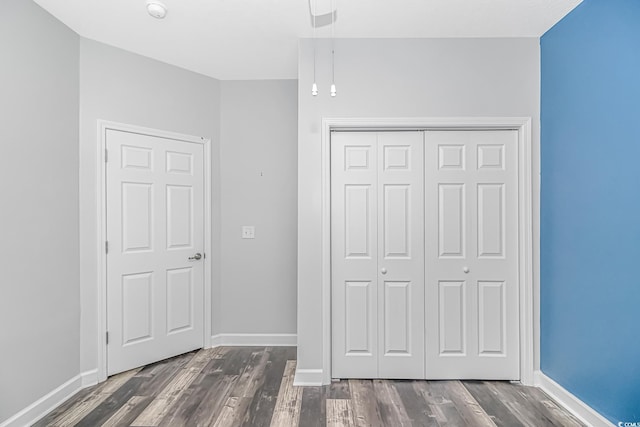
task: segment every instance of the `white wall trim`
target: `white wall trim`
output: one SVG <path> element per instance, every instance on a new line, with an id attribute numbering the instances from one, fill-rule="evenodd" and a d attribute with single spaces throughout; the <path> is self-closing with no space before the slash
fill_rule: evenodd
<path id="1" fill-rule="evenodd" d="M 295 375 L 293 385 L 296 386 L 323 386 L 323 373 L 322 369 L 297 369 Z"/>
<path id="2" fill-rule="evenodd" d="M 204 250 L 207 255 L 204 259 L 204 294 L 203 303 L 204 309 L 203 348 L 211 347 L 212 315 L 212 306 L 211 302 L 212 288 L 212 243 L 211 180 L 211 139 L 183 134 L 103 120 L 98 120 L 97 124 L 99 149 L 96 156 L 97 188 L 98 199 L 96 204 L 97 210 L 97 228 L 98 232 L 96 253 L 98 290 L 97 294 L 98 352 L 97 383 L 107 379 L 107 348 L 105 340 L 105 335 L 107 328 L 107 286 L 106 275 L 107 257 L 105 252 L 106 228 L 106 171 L 105 162 L 106 134 L 109 129 L 201 144 L 204 148 Z"/>
<path id="3" fill-rule="evenodd" d="M 297 346 L 297 334 L 255 334 L 239 333 L 237 334 L 219 334 L 211 336 L 210 347 L 231 346 Z"/>
<path id="4" fill-rule="evenodd" d="M 84 388 L 89 387 L 95 385 L 99 382 L 98 379 L 98 369 L 95 369 L 81 373 L 81 388 Z"/>
<path id="5" fill-rule="evenodd" d="M 534 319 L 539 317 L 539 297 L 534 294 L 533 225 L 536 220 L 539 224 L 539 212 L 533 212 L 533 194 L 532 171 L 533 167 L 531 121 L 531 117 L 437 117 L 435 118 L 323 118 L 321 132 L 322 216 L 322 289 L 323 363 L 322 368 L 323 384 L 329 384 L 331 380 L 331 294 L 330 187 L 330 136 L 332 130 L 396 130 L 419 129 L 429 130 L 458 129 L 514 129 L 518 131 L 519 157 L 519 211 L 520 215 L 519 248 L 520 270 L 520 381 L 526 385 L 532 385 L 534 380 L 534 361 L 538 359 L 539 351 L 534 334 Z"/>
<path id="6" fill-rule="evenodd" d="M 56 388 L 22 410 L 0 424 L 0 427 L 21 427 L 31 425 L 39 420 L 83 388 L 82 383 L 82 373 L 72 378 Z"/>
<path id="7" fill-rule="evenodd" d="M 583 422 L 592 427 L 612 427 L 616 426 L 588 405 L 572 394 L 542 372 L 538 370 L 534 376 L 536 386 L 539 387 L 557 402 Z"/>
<path id="8" fill-rule="evenodd" d="M 72 378 L 33 403 L 0 424 L 0 427 L 20 427 L 34 424 L 74 395 L 79 391 L 83 389 L 97 384 L 98 380 L 98 369 L 88 371 L 84 372 Z"/>

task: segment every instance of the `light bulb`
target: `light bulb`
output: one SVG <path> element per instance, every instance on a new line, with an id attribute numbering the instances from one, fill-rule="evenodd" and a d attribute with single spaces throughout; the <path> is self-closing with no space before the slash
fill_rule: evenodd
<path id="1" fill-rule="evenodd" d="M 312 91 L 311 91 L 313 96 L 317 96 L 318 95 L 318 91 L 317 84 L 314 82 L 312 86 Z"/>
<path id="2" fill-rule="evenodd" d="M 331 97 L 335 97 L 337 95 L 336 86 L 335 84 L 332 84 L 330 89 Z"/>

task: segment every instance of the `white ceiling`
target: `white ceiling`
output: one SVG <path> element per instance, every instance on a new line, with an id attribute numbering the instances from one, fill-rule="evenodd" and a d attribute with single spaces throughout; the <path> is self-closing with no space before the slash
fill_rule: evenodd
<path id="1" fill-rule="evenodd" d="M 164 0 L 169 12 L 164 20 L 157 20 L 147 14 L 145 0 L 33 0 L 82 36 L 213 77 L 220 79 L 276 79 L 297 78 L 297 39 L 313 36 L 308 0 Z M 336 38 L 513 37 L 539 37 L 583 0 L 334 0 L 338 11 L 335 30 Z M 314 0 L 318 16 L 331 10 L 331 0 Z M 319 28 L 317 37 L 328 37 L 329 28 Z"/>

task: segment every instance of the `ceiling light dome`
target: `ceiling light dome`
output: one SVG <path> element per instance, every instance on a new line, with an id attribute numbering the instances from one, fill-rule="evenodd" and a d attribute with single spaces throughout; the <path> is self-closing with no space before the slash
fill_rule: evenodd
<path id="1" fill-rule="evenodd" d="M 148 13 L 153 17 L 159 19 L 163 19 L 167 13 L 167 9 L 165 5 L 161 2 L 157 0 L 147 0 L 146 4 Z"/>

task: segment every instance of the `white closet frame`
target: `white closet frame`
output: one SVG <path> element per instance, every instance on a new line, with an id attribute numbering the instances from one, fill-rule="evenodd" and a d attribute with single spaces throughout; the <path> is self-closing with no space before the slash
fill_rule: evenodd
<path id="1" fill-rule="evenodd" d="M 331 132 L 335 130 L 370 131 L 391 130 L 395 131 L 410 130 L 514 130 L 518 132 L 519 157 L 518 196 L 519 228 L 519 257 L 521 269 L 519 273 L 520 301 L 520 380 L 523 385 L 534 385 L 534 376 L 535 364 L 539 357 L 539 335 L 539 328 L 534 328 L 534 319 L 539 319 L 539 285 L 534 295 L 534 243 L 533 220 L 539 223 L 539 212 L 533 212 L 533 192 L 532 171 L 533 165 L 531 123 L 531 117 L 453 117 L 447 118 L 323 118 L 321 132 L 322 204 L 322 293 L 323 357 L 322 384 L 331 383 L 331 207 L 330 162 Z M 539 242 L 539 231 L 535 237 Z"/>

